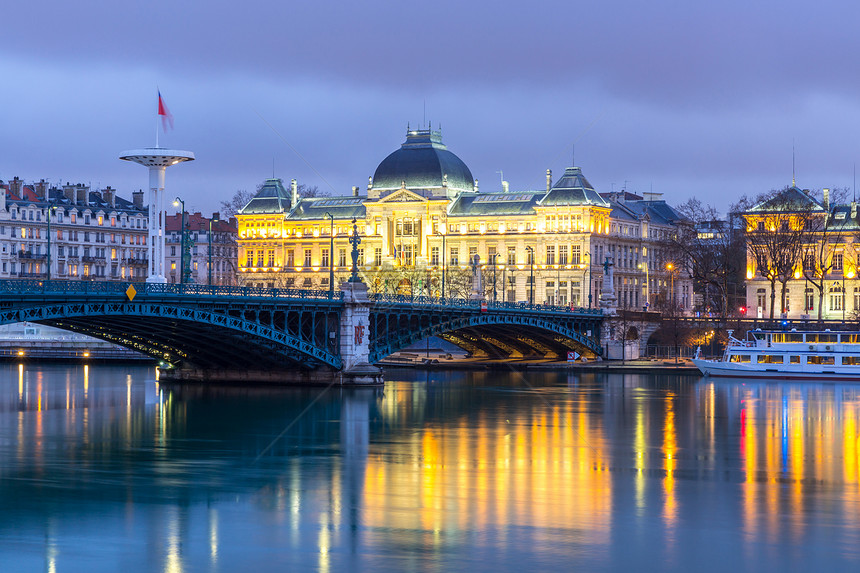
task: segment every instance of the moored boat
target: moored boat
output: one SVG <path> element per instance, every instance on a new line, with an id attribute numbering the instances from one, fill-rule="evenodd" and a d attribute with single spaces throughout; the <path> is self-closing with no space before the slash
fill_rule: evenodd
<path id="1" fill-rule="evenodd" d="M 700 359 L 698 350 L 693 362 L 705 376 L 749 378 L 832 380 L 860 380 L 860 332 L 800 331 L 793 329 L 789 331 L 770 331 L 756 330 L 747 332 L 747 340 L 735 339 L 729 330 L 729 340 L 721 360 Z"/>

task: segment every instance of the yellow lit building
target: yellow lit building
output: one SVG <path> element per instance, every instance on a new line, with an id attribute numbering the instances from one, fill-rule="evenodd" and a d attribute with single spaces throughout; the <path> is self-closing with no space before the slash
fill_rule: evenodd
<path id="1" fill-rule="evenodd" d="M 362 197 L 356 187 L 351 196 L 299 198 L 295 179 L 288 191 L 279 179 L 268 179 L 257 195 L 238 214 L 240 285 L 329 289 L 331 274 L 337 284 L 347 278 L 352 264 L 349 238 L 355 228 L 360 236 L 358 266 L 363 278 L 373 291 L 417 295 L 467 297 L 472 290 L 475 258 L 482 273 L 484 296 L 501 301 L 530 301 L 561 305 L 598 306 L 606 259 L 613 263 L 615 293 L 620 307 L 640 308 L 649 302 L 670 298 L 686 309 L 692 299 L 690 279 L 666 270 L 659 244 L 673 232 L 678 215 L 663 200 L 627 194 L 601 196 L 577 167 L 570 167 L 553 185 L 551 171 L 546 172 L 546 189 L 522 191 L 481 192 L 467 165 L 443 145 L 440 131 L 408 130 L 405 142 L 379 164 Z M 669 288 L 674 287 L 676 295 L 668 298 Z"/>

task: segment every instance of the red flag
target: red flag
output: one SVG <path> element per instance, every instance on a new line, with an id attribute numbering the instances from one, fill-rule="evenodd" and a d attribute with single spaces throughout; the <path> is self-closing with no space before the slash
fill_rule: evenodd
<path id="1" fill-rule="evenodd" d="M 158 94 L 158 115 L 160 115 L 162 120 L 162 124 L 164 132 L 167 133 L 168 129 L 168 124 L 171 129 L 173 128 L 173 117 L 163 100 L 159 89 Z"/>

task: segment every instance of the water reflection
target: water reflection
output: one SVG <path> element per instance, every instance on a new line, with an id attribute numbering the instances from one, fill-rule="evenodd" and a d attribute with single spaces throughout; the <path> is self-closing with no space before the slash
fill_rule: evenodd
<path id="1" fill-rule="evenodd" d="M 123 569 L 130 571 L 191 571 L 272 570 L 290 566 L 323 570 L 534 569 L 643 570 L 758 570 L 845 568 L 857 566 L 860 501 L 858 427 L 860 386 L 770 383 L 723 383 L 673 376 L 576 374 L 548 372 L 522 374 L 392 371 L 383 390 L 163 387 L 143 368 L 34 366 L 25 364 L 2 366 L 0 400 L 0 558 L 18 570 Z"/>

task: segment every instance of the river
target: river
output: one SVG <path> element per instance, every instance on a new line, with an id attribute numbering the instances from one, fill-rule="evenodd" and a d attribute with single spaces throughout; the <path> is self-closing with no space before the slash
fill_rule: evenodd
<path id="1" fill-rule="evenodd" d="M 716 382 L 694 376 L 586 373 L 561 371 L 483 372 L 388 370 L 384 389 L 270 389 L 178 387 L 158 385 L 152 368 L 137 366 L 82 366 L 0 363 L 0 567 L 1 571 L 95 572 L 370 571 L 856 571 L 860 565 L 860 385 Z"/>

